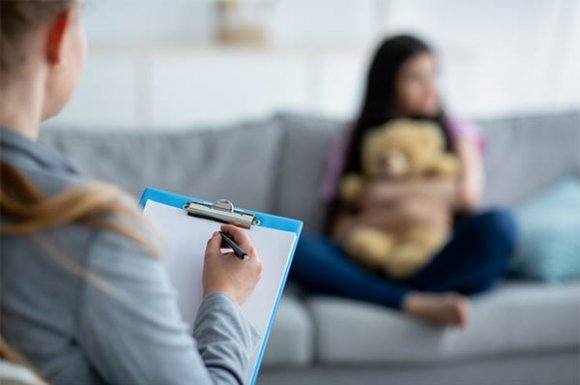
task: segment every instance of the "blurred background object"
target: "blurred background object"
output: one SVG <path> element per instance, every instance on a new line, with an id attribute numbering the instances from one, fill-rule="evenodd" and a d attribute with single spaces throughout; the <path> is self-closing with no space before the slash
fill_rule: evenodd
<path id="1" fill-rule="evenodd" d="M 219 124 L 267 116 L 281 110 L 320 114 L 333 118 L 350 119 L 357 111 L 368 59 L 378 41 L 388 34 L 410 31 L 425 37 L 435 45 L 440 55 L 443 92 L 448 109 L 471 117 L 480 118 L 517 113 L 562 111 L 580 107 L 580 0 L 472 0 L 468 2 L 457 0 L 235 0 L 212 0 L 87 0 L 85 8 L 91 59 L 77 94 L 64 113 L 50 124 L 80 127 L 101 126 L 134 129 L 202 124 Z"/>
<path id="2" fill-rule="evenodd" d="M 269 33 L 268 22 L 271 17 L 270 13 L 273 3 L 272 1 L 254 0 L 242 2 L 241 0 L 220 0 L 218 3 L 218 39 L 221 44 L 228 45 L 262 46 L 269 42 Z"/>

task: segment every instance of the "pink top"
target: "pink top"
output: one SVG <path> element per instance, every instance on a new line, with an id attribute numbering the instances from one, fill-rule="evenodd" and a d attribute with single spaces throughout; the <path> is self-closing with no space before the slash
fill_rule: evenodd
<path id="1" fill-rule="evenodd" d="M 334 197 L 342 170 L 344 166 L 348 142 L 348 135 L 340 135 L 334 139 L 327 157 L 327 170 L 320 192 L 321 197 L 325 203 L 329 203 Z M 453 118 L 448 118 L 447 122 L 451 135 L 455 140 L 467 138 L 474 141 L 483 153 L 485 148 L 485 142 L 480 127 L 472 122 L 460 120 Z"/>

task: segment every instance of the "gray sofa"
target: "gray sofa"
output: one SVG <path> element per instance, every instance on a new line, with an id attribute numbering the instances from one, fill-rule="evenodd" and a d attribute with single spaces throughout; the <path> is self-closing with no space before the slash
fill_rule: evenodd
<path id="1" fill-rule="evenodd" d="M 434 327 L 409 319 L 396 311 L 356 301 L 309 295 L 290 283 L 282 300 L 258 380 L 258 384 L 434 384 L 577 385 L 580 381 L 580 282 L 555 285 L 507 280 L 491 293 L 473 299 L 473 322 L 466 331 Z M 69 156 L 81 170 L 95 177 L 117 183 L 137 197 L 147 185 L 210 199 L 225 197 L 245 207 L 303 219 L 307 231 L 319 231 L 324 209 L 318 195 L 330 140 L 346 128 L 345 122 L 288 114 L 279 114 L 269 119 L 223 127 L 185 127 L 181 129 L 132 132 L 94 129 L 82 131 L 49 127 L 41 131 L 41 139 Z M 512 207 L 542 188 L 566 175 L 580 175 L 580 111 L 560 114 L 505 118 L 481 121 L 487 138 L 487 179 L 486 204 Z"/>

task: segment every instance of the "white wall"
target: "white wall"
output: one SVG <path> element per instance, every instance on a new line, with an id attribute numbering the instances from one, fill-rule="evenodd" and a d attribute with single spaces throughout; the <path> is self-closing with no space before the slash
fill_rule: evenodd
<path id="1" fill-rule="evenodd" d="M 357 111 L 368 60 L 374 46 L 385 34 L 403 31 L 420 33 L 436 44 L 442 61 L 442 79 L 447 105 L 457 114 L 469 116 L 485 116 L 580 108 L 580 0 L 257 0 L 270 9 L 271 43 L 268 48 L 225 49 L 214 43 L 217 16 L 215 2 L 207 0 L 87 0 L 85 13 L 88 33 L 92 48 L 88 67 L 74 100 L 52 124 L 86 127 L 103 126 L 140 129 L 144 128 L 232 122 L 240 119 L 259 118 L 281 109 L 309 112 L 344 118 L 351 117 Z"/>
<path id="2" fill-rule="evenodd" d="M 216 22 L 215 1 L 207 0 L 85 0 L 84 11 L 87 31 L 92 45 L 110 47 L 142 47 L 154 45 L 205 43 L 211 40 L 214 35 L 214 26 Z"/>
<path id="3" fill-rule="evenodd" d="M 409 28 L 430 38 L 440 47 L 443 61 L 444 80 L 450 105 L 459 112 L 474 115 L 491 115 L 522 111 L 547 110 L 580 106 L 580 2 L 573 0 L 472 0 L 468 1 L 454 0 L 401 0 L 393 1 L 387 16 L 387 31 Z"/>

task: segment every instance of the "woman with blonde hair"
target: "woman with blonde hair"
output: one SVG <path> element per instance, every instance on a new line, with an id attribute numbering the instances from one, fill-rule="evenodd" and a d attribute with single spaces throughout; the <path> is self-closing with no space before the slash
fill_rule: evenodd
<path id="1" fill-rule="evenodd" d="M 240 313 L 240 307 L 260 279 L 261 263 L 249 237 L 241 230 L 227 224 L 221 229 L 234 237 L 251 255 L 244 261 L 220 252 L 222 245 L 219 234 L 213 234 L 207 244 L 203 277 L 204 298 L 191 336 L 179 316 L 175 296 L 161 262 L 163 251 L 155 233 L 143 219 L 136 202 L 113 186 L 92 181 L 80 175 L 68 161 L 37 141 L 40 122 L 57 114 L 73 94 L 85 61 L 86 41 L 79 0 L 0 0 L 0 111 L 1 177 L 0 200 L 1 225 L 0 284 L 0 355 L 7 360 L 27 361 L 50 384 L 241 384 L 248 375 L 250 359 L 257 347 L 258 335 Z"/>

